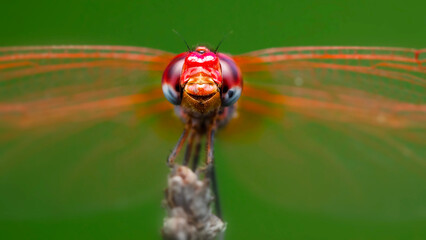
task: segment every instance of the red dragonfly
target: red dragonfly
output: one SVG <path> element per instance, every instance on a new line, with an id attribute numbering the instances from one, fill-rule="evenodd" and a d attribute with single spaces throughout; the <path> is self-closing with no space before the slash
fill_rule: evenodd
<path id="1" fill-rule="evenodd" d="M 222 121 L 229 122 L 218 134 L 215 151 L 215 161 L 232 168 L 239 182 L 269 203 L 305 213 L 317 213 L 348 218 L 405 220 L 422 217 L 426 195 L 426 146 L 425 142 L 426 116 L 426 50 L 382 47 L 284 47 L 260 50 L 238 55 L 217 54 L 222 64 L 214 63 L 216 70 L 221 67 L 226 76 L 226 89 L 219 90 L 230 94 L 221 96 L 223 106 L 234 106 Z M 2 218 L 30 218 L 36 216 L 70 216 L 128 204 L 138 204 L 149 199 L 163 187 L 165 153 L 173 144 L 182 129 L 182 113 L 165 99 L 163 89 L 170 102 L 181 103 L 174 94 L 181 91 L 177 85 L 161 87 L 161 75 L 171 61 L 180 61 L 191 52 L 180 55 L 145 47 L 109 46 L 38 46 L 32 47 L 0 47 L 0 188 L 2 195 L 0 214 Z M 238 69 L 232 72 L 233 62 L 238 66 L 244 79 L 244 87 L 242 91 Z M 200 148 L 198 134 L 193 134 L 188 139 Z M 195 53 L 202 55 L 210 51 L 206 48 L 196 48 Z M 193 80 L 209 85 L 204 73 L 204 79 Z M 174 162 L 176 150 L 168 160 Z M 216 106 L 218 111 L 226 109 Z"/>

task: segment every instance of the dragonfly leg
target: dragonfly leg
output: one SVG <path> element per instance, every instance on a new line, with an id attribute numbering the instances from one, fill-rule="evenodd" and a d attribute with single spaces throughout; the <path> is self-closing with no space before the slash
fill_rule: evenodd
<path id="1" fill-rule="evenodd" d="M 222 219 L 222 213 L 221 209 L 219 191 L 218 186 L 213 158 L 213 149 L 214 139 L 215 129 L 214 125 L 212 125 L 207 134 L 207 157 L 206 161 L 207 175 L 210 179 L 212 184 L 212 188 L 214 196 L 216 213 L 217 216 Z"/>
<path id="2" fill-rule="evenodd" d="M 174 162 L 178 154 L 182 148 L 191 129 L 191 121 L 188 121 L 186 124 L 182 134 L 179 139 L 172 152 L 169 156 L 167 160 L 167 163 L 171 168 L 174 164 Z"/>
<path id="3" fill-rule="evenodd" d="M 195 150 L 192 162 L 192 171 L 194 171 L 195 172 L 198 166 L 199 161 L 200 157 L 201 147 L 201 139 L 199 135 L 196 135 L 195 140 Z"/>
<path id="4" fill-rule="evenodd" d="M 211 126 L 207 133 L 207 149 L 206 166 L 209 167 L 212 163 L 213 165 L 213 146 L 214 140 L 215 128 L 212 126 Z"/>
<path id="5" fill-rule="evenodd" d="M 211 183 L 214 196 L 215 206 L 216 214 L 221 220 L 222 218 L 222 214 L 220 200 L 218 185 L 216 175 L 214 164 L 212 162 L 212 164 L 208 166 L 207 170 L 208 178 L 210 178 Z"/>
<path id="6" fill-rule="evenodd" d="M 185 166 L 187 166 L 189 162 L 191 156 L 193 143 L 195 136 L 195 131 L 191 131 L 188 138 L 188 141 L 185 152 L 183 164 Z"/>

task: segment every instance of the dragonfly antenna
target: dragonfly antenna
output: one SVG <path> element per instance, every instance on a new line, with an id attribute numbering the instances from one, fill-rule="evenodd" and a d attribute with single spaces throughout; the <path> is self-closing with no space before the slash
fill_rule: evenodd
<path id="1" fill-rule="evenodd" d="M 192 50 L 189 46 L 187 42 L 179 32 L 178 32 L 174 29 L 172 29 L 175 34 L 177 35 L 183 40 L 186 45 L 189 52 L 192 52 Z"/>
<path id="2" fill-rule="evenodd" d="M 229 31 L 228 33 L 224 35 L 222 39 L 219 43 L 214 51 L 214 53 L 218 53 L 217 52 L 222 43 L 229 35 L 233 33 L 233 30 Z"/>

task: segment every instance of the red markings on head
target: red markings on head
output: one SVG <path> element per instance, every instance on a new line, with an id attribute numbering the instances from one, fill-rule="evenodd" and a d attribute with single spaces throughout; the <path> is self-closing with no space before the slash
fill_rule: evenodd
<path id="1" fill-rule="evenodd" d="M 183 65 L 180 83 L 182 87 L 189 79 L 200 75 L 204 75 L 211 78 L 220 87 L 222 83 L 222 78 L 220 62 L 218 56 L 205 47 L 197 47 L 195 51 L 189 53 L 186 57 Z"/>

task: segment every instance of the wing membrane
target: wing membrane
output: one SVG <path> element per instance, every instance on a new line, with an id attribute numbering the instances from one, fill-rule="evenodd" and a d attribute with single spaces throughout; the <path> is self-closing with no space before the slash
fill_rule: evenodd
<path id="1" fill-rule="evenodd" d="M 163 99 L 160 91 L 156 90 L 159 86 L 158 77 L 170 59 L 173 55 L 157 50 L 145 48 L 105 46 L 53 46 L 51 47 L 12 47 L 0 49 L 0 114 L 2 121 L 13 125 L 26 126 L 41 124 L 49 124 L 67 121 L 110 118 L 127 111 L 132 110 L 137 106 L 158 101 Z"/>
<path id="2" fill-rule="evenodd" d="M 154 174 L 165 170 L 164 163 L 168 148 L 172 146 L 175 136 L 171 137 L 161 133 L 165 130 L 160 128 L 162 121 L 173 118 L 172 106 L 165 101 L 161 89 L 161 73 L 172 57 L 170 53 L 148 48 L 110 46 L 50 46 L 48 47 L 12 47 L 0 48 L 0 190 L 2 197 L 0 201 L 0 218 L 15 218 L 20 219 L 69 216 L 95 212 L 106 208 L 110 209 L 139 203 L 148 199 L 163 187 L 160 176 L 164 176 L 165 172 Z M 178 118 L 173 121 L 172 126 L 179 123 Z M 168 131 L 174 133 L 174 128 Z"/>
<path id="3" fill-rule="evenodd" d="M 391 48 L 343 47 L 300 47 L 296 48 L 282 48 L 262 50 L 246 54 L 237 58 L 242 70 L 246 73 L 247 83 L 258 88 L 273 90 L 276 95 L 268 96 L 269 101 L 283 105 L 288 108 L 312 116 L 331 120 L 354 121 L 365 121 L 372 124 L 377 123 L 381 125 L 388 124 L 394 126 L 421 125 L 426 119 L 426 97 L 425 92 L 426 82 L 425 78 L 426 70 L 423 50 Z M 249 88 L 245 95 L 252 99 L 258 98 L 265 99 L 265 95 L 260 90 Z"/>
<path id="4" fill-rule="evenodd" d="M 244 166 L 242 171 L 236 171 L 236 177 L 250 189 L 270 202 L 288 209 L 300 211 L 306 214 L 316 214 L 360 221 L 402 221 L 422 218 L 422 210 L 425 206 L 423 200 L 426 196 L 426 146 L 425 142 L 426 116 L 426 81 L 425 50 L 394 48 L 348 47 L 297 47 L 260 50 L 235 57 L 243 72 L 245 83 L 242 97 L 239 102 L 240 112 L 238 125 L 253 132 L 257 130 L 258 134 L 252 133 L 237 141 L 226 143 L 218 141 L 218 151 L 222 150 L 226 163 L 234 168 Z M 232 128 L 224 131 L 232 132 Z"/>

